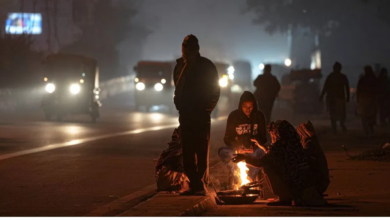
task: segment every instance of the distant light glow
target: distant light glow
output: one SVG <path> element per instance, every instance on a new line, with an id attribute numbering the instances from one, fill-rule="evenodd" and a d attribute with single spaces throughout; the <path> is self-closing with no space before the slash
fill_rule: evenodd
<path id="1" fill-rule="evenodd" d="M 42 17 L 40 13 L 10 13 L 6 21 L 5 29 L 5 33 L 9 34 L 13 34 L 17 35 L 26 34 L 38 35 L 42 33 Z"/>
<path id="2" fill-rule="evenodd" d="M 220 87 L 224 87 L 223 88 L 228 86 L 228 76 L 227 75 L 223 75 L 223 76 L 219 81 L 219 82 Z"/>
<path id="3" fill-rule="evenodd" d="M 243 89 L 238 85 L 236 84 L 231 87 L 231 91 L 234 93 L 242 93 L 243 91 Z"/>
<path id="4" fill-rule="evenodd" d="M 139 82 L 139 78 L 135 78 L 135 82 L 138 83 Z"/>
<path id="5" fill-rule="evenodd" d="M 44 80 L 46 83 L 48 80 L 48 78 L 45 77 Z"/>
<path id="6" fill-rule="evenodd" d="M 290 67 L 292 63 L 291 59 L 286 59 L 285 62 L 284 62 L 287 67 Z"/>
<path id="7" fill-rule="evenodd" d="M 154 87 L 155 90 L 159 92 L 163 90 L 163 85 L 160 83 L 156 83 Z"/>
<path id="8" fill-rule="evenodd" d="M 145 89 L 145 84 L 141 82 L 140 82 L 136 84 L 136 89 L 140 91 L 141 91 Z"/>
<path id="9" fill-rule="evenodd" d="M 54 92 L 56 88 L 54 84 L 52 83 L 48 83 L 45 88 L 48 93 L 53 93 Z"/>
<path id="10" fill-rule="evenodd" d="M 259 66 L 260 71 L 261 70 L 264 70 L 265 66 L 262 62 Z"/>
<path id="11" fill-rule="evenodd" d="M 80 131 L 80 127 L 74 126 L 70 126 L 66 128 L 67 133 L 74 135 L 79 133 Z"/>
<path id="12" fill-rule="evenodd" d="M 80 79 L 80 83 L 82 83 L 83 85 L 84 81 L 83 79 L 82 79 Z"/>
<path id="13" fill-rule="evenodd" d="M 79 140 L 73 140 L 67 143 L 69 145 L 76 145 L 81 143 L 81 141 Z"/>
<path id="14" fill-rule="evenodd" d="M 79 84 L 72 84 L 70 87 L 70 92 L 73 94 L 78 94 L 80 92 L 81 88 Z"/>
<path id="15" fill-rule="evenodd" d="M 164 117 L 163 114 L 158 113 L 154 113 L 151 115 L 153 122 L 158 123 L 160 123 Z"/>
<path id="16" fill-rule="evenodd" d="M 166 82 L 166 79 L 162 79 L 161 82 L 163 84 L 167 83 Z"/>

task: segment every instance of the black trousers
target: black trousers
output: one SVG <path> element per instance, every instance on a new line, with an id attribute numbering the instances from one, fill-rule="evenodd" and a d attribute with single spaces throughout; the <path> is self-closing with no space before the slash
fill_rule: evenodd
<path id="1" fill-rule="evenodd" d="M 190 188 L 197 191 L 206 189 L 208 184 L 209 164 L 210 136 L 211 121 L 209 112 L 179 112 L 180 115 L 179 118 L 181 133 L 181 137 L 183 149 L 183 164 L 184 170 L 190 181 Z"/>

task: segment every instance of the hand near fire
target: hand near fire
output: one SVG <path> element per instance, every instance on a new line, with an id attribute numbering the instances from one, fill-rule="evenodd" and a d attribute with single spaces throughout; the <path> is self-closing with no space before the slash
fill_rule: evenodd
<path id="1" fill-rule="evenodd" d="M 266 153 L 269 151 L 265 148 L 265 147 L 258 143 L 259 142 L 255 139 L 251 139 L 252 142 Z"/>
<path id="2" fill-rule="evenodd" d="M 243 154 L 234 154 L 233 157 L 232 161 L 235 163 L 236 163 L 246 160 L 247 156 Z"/>

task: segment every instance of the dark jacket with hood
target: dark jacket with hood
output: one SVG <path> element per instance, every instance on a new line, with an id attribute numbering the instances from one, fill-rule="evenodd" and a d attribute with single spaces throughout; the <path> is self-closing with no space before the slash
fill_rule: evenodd
<path id="1" fill-rule="evenodd" d="M 238 109 L 230 113 L 227 122 L 226 130 L 224 138 L 224 141 L 227 146 L 235 148 L 244 145 L 244 147 L 248 148 L 252 145 L 250 139 L 255 139 L 261 144 L 265 144 L 267 141 L 266 132 L 266 128 L 265 119 L 263 113 L 259 111 L 257 106 L 257 102 L 254 96 L 251 92 L 245 91 L 241 97 L 239 104 Z M 242 110 L 241 105 L 247 101 L 251 101 L 254 103 L 254 107 L 249 119 Z"/>
<path id="2" fill-rule="evenodd" d="M 215 107 L 219 99 L 220 93 L 220 89 L 218 81 L 218 73 L 214 64 L 208 59 L 198 55 L 195 62 L 186 74 L 183 80 L 178 81 L 184 66 L 185 66 L 185 62 L 183 58 L 177 59 L 177 63 L 174 70 L 173 77 L 176 88 L 175 92 L 174 101 L 176 108 L 180 112 L 195 112 L 204 111 L 211 112 Z"/>

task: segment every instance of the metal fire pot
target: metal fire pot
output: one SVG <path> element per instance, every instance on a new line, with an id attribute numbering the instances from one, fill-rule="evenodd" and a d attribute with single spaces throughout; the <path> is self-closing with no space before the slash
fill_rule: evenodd
<path id="1" fill-rule="evenodd" d="M 217 193 L 217 197 L 221 200 L 227 204 L 246 204 L 253 203 L 257 198 L 262 197 L 263 197 L 263 191 L 261 183 L 264 181 L 259 181 L 258 183 L 257 181 L 245 185 L 240 187 L 238 190 L 229 190 L 221 191 Z"/>

